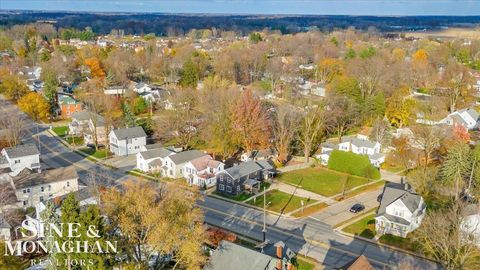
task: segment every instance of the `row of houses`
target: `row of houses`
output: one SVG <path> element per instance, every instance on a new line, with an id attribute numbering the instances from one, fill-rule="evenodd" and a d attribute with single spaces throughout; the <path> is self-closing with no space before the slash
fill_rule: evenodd
<path id="1" fill-rule="evenodd" d="M 13 147 L 5 148 L 1 151 L 0 160 L 0 238 L 9 240 L 12 236 L 11 233 L 14 225 L 8 223 L 3 214 L 12 210 L 19 209 L 26 209 L 32 207 L 37 207 L 41 204 L 49 200 L 64 196 L 72 192 L 77 192 L 79 189 L 78 174 L 73 166 L 56 169 L 44 169 L 40 162 L 40 154 L 35 145 L 27 144 Z"/>

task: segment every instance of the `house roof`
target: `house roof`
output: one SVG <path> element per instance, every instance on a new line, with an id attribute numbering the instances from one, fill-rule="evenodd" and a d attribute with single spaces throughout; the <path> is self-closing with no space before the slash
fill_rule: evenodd
<path id="1" fill-rule="evenodd" d="M 377 214 L 377 216 L 384 216 L 389 219 L 389 215 L 385 215 L 386 213 L 386 207 L 398 200 L 401 200 L 404 205 L 413 213 L 419 206 L 421 202 L 422 198 L 421 196 L 407 189 L 405 189 L 405 185 L 409 184 L 404 184 L 389 182 L 387 182 L 384 188 L 382 198 Z"/>
<path id="2" fill-rule="evenodd" d="M 354 137 L 346 137 L 342 138 L 342 143 L 347 142 L 349 142 L 354 145 L 358 147 L 364 147 L 371 148 L 375 147 L 376 143 L 369 140 L 364 140 Z"/>
<path id="3" fill-rule="evenodd" d="M 154 143 L 156 144 L 150 144 L 143 146 L 146 148 L 144 149 L 151 150 L 161 148 L 163 148 L 163 144 L 159 143 Z"/>
<path id="4" fill-rule="evenodd" d="M 7 222 L 3 216 L 3 215 L 0 214 L 0 228 L 5 228 L 10 229 L 12 228 L 10 224 Z"/>
<path id="5" fill-rule="evenodd" d="M 142 127 L 137 127 L 139 126 L 130 128 L 117 129 L 112 131 L 115 135 L 118 140 L 122 140 L 136 138 L 145 137 L 147 136 L 145 132 Z"/>
<path id="6" fill-rule="evenodd" d="M 264 169 L 267 170 L 274 170 L 275 168 L 275 166 L 274 166 L 272 161 L 270 160 L 259 160 L 261 161 L 256 161 L 256 163 Z"/>
<path id="7" fill-rule="evenodd" d="M 140 151 L 140 155 L 146 160 L 156 158 L 164 158 L 170 155 L 175 152 L 165 148 L 158 148 L 156 149 L 149 150 L 141 152 Z"/>
<path id="8" fill-rule="evenodd" d="M 368 260 L 363 254 L 355 259 L 341 267 L 339 268 L 342 270 L 374 270 L 373 266 L 371 264 Z"/>
<path id="9" fill-rule="evenodd" d="M 206 154 L 198 150 L 191 150 L 182 152 L 169 156 L 169 158 L 176 164 L 182 164 L 184 163 L 195 159 L 206 155 Z"/>
<path id="10" fill-rule="evenodd" d="M 17 198 L 15 192 L 15 191 L 10 182 L 2 182 L 4 183 L 0 183 L 0 193 L 2 197 L 1 204 L 0 202 L 0 207 L 2 206 L 14 204 L 17 202 Z"/>
<path id="11" fill-rule="evenodd" d="M 222 162 L 212 159 L 209 155 L 206 155 L 199 157 L 190 161 L 197 171 L 201 171 L 208 168 L 214 168 L 220 165 L 221 163 Z"/>
<path id="12" fill-rule="evenodd" d="M 22 176 L 18 176 L 13 178 L 14 185 L 16 189 L 35 186 L 52 183 L 74 179 L 78 179 L 77 173 L 74 167 L 70 166 L 69 167 L 61 168 L 50 170 L 44 171 L 40 173 L 33 173 L 28 175 Z"/>
<path id="13" fill-rule="evenodd" d="M 150 166 L 158 167 L 156 166 L 162 166 L 162 161 L 159 159 L 155 159 L 151 161 L 148 163 Z"/>
<path id="14" fill-rule="evenodd" d="M 227 173 L 235 179 L 239 179 L 240 178 L 264 169 L 269 170 L 273 169 L 274 167 L 270 164 L 268 160 L 262 160 L 260 161 L 251 161 L 245 162 L 233 167 L 231 167 L 225 170 L 226 174 Z"/>
<path id="15" fill-rule="evenodd" d="M 23 145 L 19 145 L 14 147 L 6 148 L 4 149 L 9 159 L 10 158 L 16 158 L 28 156 L 33 155 L 39 155 L 40 153 L 36 146 L 33 144 L 27 144 Z"/>
<path id="16" fill-rule="evenodd" d="M 72 97 L 68 95 L 62 95 L 57 99 L 59 99 L 58 102 L 59 104 L 64 105 L 76 104 L 79 102 Z"/>
<path id="17" fill-rule="evenodd" d="M 457 112 L 461 114 L 462 114 L 466 112 L 467 113 L 474 119 L 476 120 L 479 119 L 480 115 L 475 109 L 469 108 L 465 108 L 467 109 L 463 109 Z"/>
<path id="18" fill-rule="evenodd" d="M 95 119 L 93 118 L 96 117 L 96 122 L 97 126 L 99 126 L 104 125 L 105 121 L 103 117 L 95 113 L 88 111 L 83 111 L 79 112 L 76 112 L 71 115 L 71 118 L 80 121 L 86 121 L 91 119 Z"/>
<path id="19" fill-rule="evenodd" d="M 221 241 L 219 246 L 213 253 L 208 264 L 204 269 L 207 270 L 240 270 L 249 269 L 268 270 L 275 269 L 275 260 L 271 257 L 261 253 L 227 241 Z"/>

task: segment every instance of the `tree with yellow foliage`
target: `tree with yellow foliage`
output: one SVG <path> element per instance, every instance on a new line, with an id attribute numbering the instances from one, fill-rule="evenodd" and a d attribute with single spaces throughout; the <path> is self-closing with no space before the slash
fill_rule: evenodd
<path id="1" fill-rule="evenodd" d="M 18 104 L 19 108 L 23 111 L 29 116 L 36 121 L 42 120 L 43 121 L 47 120 L 50 114 L 50 107 L 47 101 L 44 97 L 37 93 L 32 92 L 25 95 L 18 100 Z"/>
<path id="2" fill-rule="evenodd" d="M 414 65 L 423 65 L 421 66 L 428 64 L 428 55 L 426 51 L 427 50 L 422 49 L 418 49 L 413 55 L 413 61 Z"/>
<path id="3" fill-rule="evenodd" d="M 11 99 L 14 101 L 16 101 L 24 95 L 29 92 L 29 90 L 25 83 L 19 80 L 18 76 L 7 74 L 9 75 L 1 76 L 3 77 L 0 84 L 0 93 L 4 95 L 5 95 L 6 98 Z"/>
<path id="4" fill-rule="evenodd" d="M 412 109 L 415 104 L 415 101 L 407 96 L 409 91 L 408 87 L 402 87 L 397 91 L 396 91 L 394 95 L 388 100 L 386 109 L 385 114 L 390 123 L 394 126 L 400 128 L 404 126 L 409 124 L 409 120 L 412 113 Z"/>
<path id="5" fill-rule="evenodd" d="M 121 239 L 117 242 L 122 244 L 121 249 L 129 260 L 124 263 L 135 265 L 139 269 L 148 266 L 153 255 L 158 254 L 160 259 L 163 255 L 173 255 L 172 260 L 176 263 L 175 268 L 194 270 L 200 269 L 205 262 L 202 246 L 206 241 L 206 234 L 203 227 L 203 216 L 200 209 L 194 205 L 198 197 L 195 191 L 171 185 L 164 185 L 160 187 L 151 183 L 136 181 L 127 181 L 120 190 L 115 188 L 107 190 L 102 196 L 102 205 L 111 223 L 111 230 L 121 232 L 117 234 Z M 156 268 L 162 262 L 158 260 L 154 264 L 151 268 Z"/>
<path id="6" fill-rule="evenodd" d="M 316 77 L 319 82 L 322 83 L 326 84 L 332 82 L 334 78 L 342 74 L 343 72 L 343 64 L 342 60 L 338 59 L 330 58 L 326 58 L 319 63 L 316 73 Z"/>
<path id="7" fill-rule="evenodd" d="M 85 59 L 85 65 L 87 65 L 90 69 L 90 73 L 92 77 L 97 78 L 104 78 L 105 76 L 105 71 L 102 69 L 100 61 L 97 57 L 92 57 Z"/>

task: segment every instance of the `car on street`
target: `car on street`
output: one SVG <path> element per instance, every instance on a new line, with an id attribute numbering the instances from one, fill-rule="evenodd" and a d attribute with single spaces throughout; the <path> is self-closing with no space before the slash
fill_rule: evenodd
<path id="1" fill-rule="evenodd" d="M 366 208 L 365 207 L 363 204 L 357 203 L 358 204 L 354 204 L 350 209 L 350 212 L 355 213 L 357 213 L 362 211 Z"/>

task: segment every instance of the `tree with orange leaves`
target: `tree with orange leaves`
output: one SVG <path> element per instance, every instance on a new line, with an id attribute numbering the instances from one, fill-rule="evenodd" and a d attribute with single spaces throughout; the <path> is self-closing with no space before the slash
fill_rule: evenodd
<path id="1" fill-rule="evenodd" d="M 270 133 L 270 125 L 267 113 L 263 107 L 259 98 L 255 96 L 249 88 L 243 92 L 240 98 L 234 106 L 232 111 L 233 119 L 233 127 L 237 132 L 243 147 L 247 151 L 251 151 L 257 148 L 264 148 L 269 145 Z"/>
<path id="2" fill-rule="evenodd" d="M 321 83 L 328 83 L 332 82 L 335 77 L 341 75 L 343 72 L 343 65 L 342 60 L 331 58 L 326 58 L 319 63 L 316 73 L 317 77 L 317 80 Z"/>
<path id="3" fill-rule="evenodd" d="M 100 61 L 97 57 L 93 57 L 85 59 L 85 65 L 87 65 L 90 69 L 90 73 L 92 77 L 97 78 L 104 78 L 105 76 L 105 71 L 102 69 Z"/>

